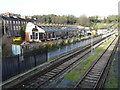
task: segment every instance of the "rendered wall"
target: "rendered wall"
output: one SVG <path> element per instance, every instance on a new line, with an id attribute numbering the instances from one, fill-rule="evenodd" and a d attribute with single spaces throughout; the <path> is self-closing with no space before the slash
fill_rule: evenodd
<path id="1" fill-rule="evenodd" d="M 30 32 L 25 32 L 25 41 L 30 41 Z"/>

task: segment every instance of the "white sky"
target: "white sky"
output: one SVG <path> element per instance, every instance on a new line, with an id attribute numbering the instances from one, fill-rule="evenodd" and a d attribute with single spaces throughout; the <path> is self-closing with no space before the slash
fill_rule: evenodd
<path id="1" fill-rule="evenodd" d="M 118 13 L 118 1 L 120 0 L 2 0 L 2 1 L 0 0 L 0 13 L 2 13 L 9 12 L 18 14 L 31 16 L 32 15 L 39 15 L 48 14 L 65 15 L 73 15 L 78 17 L 82 15 L 91 16 L 97 15 L 100 16 L 117 15 Z"/>

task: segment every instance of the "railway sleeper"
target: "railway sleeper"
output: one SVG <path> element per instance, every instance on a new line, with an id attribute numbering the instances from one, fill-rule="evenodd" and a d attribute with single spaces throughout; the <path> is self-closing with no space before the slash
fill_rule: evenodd
<path id="1" fill-rule="evenodd" d="M 64 66 L 60 66 L 56 68 L 63 69 L 64 69 Z"/>
<path id="2" fill-rule="evenodd" d="M 99 76 L 94 75 L 90 75 L 89 73 L 88 77 L 95 78 L 99 78 Z"/>
<path id="3" fill-rule="evenodd" d="M 58 68 L 56 68 L 52 70 L 49 72 L 54 71 L 60 71 L 60 69 Z"/>
<path id="4" fill-rule="evenodd" d="M 63 66 L 64 67 L 70 64 L 70 61 L 69 63 L 65 63 L 60 66 Z"/>
<path id="5" fill-rule="evenodd" d="M 57 73 L 59 72 L 53 70 L 51 71 L 49 71 L 56 74 Z"/>
<path id="6" fill-rule="evenodd" d="M 100 66 L 102 67 L 97 67 L 92 69 L 92 71 L 96 71 L 99 72 L 103 70 L 104 68 L 104 66 Z"/>
<path id="7" fill-rule="evenodd" d="M 39 78 L 43 78 L 45 80 L 49 79 L 51 77 L 46 76 L 42 76 Z"/>
<path id="8" fill-rule="evenodd" d="M 37 82 L 36 81 L 35 79 L 34 81 L 30 82 L 27 84 L 24 85 L 32 85 L 33 82 Z"/>
<path id="9" fill-rule="evenodd" d="M 44 75 L 44 77 L 50 78 L 52 77 L 48 75 Z"/>
<path id="10" fill-rule="evenodd" d="M 25 86 L 22 88 L 29 88 L 31 86 Z"/>
<path id="11" fill-rule="evenodd" d="M 45 74 L 45 76 L 52 77 L 54 75 L 50 74 L 46 73 L 48 74 Z"/>
<path id="12" fill-rule="evenodd" d="M 57 73 L 49 72 L 46 74 L 55 75 Z"/>
<path id="13" fill-rule="evenodd" d="M 98 71 L 98 73 L 102 71 L 101 69 L 95 69 L 90 72 L 92 73 L 97 73 Z"/>
<path id="14" fill-rule="evenodd" d="M 99 71 L 92 71 L 88 74 L 93 75 L 97 75 L 101 74 L 101 70 Z"/>
<path id="15" fill-rule="evenodd" d="M 36 83 L 31 83 L 30 86 L 34 87 L 34 84 Z"/>
<path id="16" fill-rule="evenodd" d="M 96 76 L 100 76 L 101 74 L 101 72 L 95 72 L 94 74 L 90 72 L 89 75 L 92 77 Z"/>
<path id="17" fill-rule="evenodd" d="M 97 81 L 98 80 L 93 81 L 95 80 L 91 80 L 85 79 L 85 82 L 92 83 L 96 83 Z"/>
<path id="18" fill-rule="evenodd" d="M 57 73 L 61 71 L 60 69 L 54 70 L 54 69 L 50 72 L 56 72 Z"/>
<path id="19" fill-rule="evenodd" d="M 91 80 L 96 80 L 97 82 L 97 78 L 87 77 L 86 78 L 86 79 Z"/>
<path id="20" fill-rule="evenodd" d="M 92 86 L 94 85 L 90 85 L 92 84 L 84 81 L 80 86 L 82 88 L 90 88 Z M 93 84 L 94 84 L 94 83 L 93 82 Z"/>
<path id="21" fill-rule="evenodd" d="M 40 78 L 39 79 L 44 82 L 45 80 L 46 79 Z"/>
<path id="22" fill-rule="evenodd" d="M 58 68 L 55 69 L 63 70 L 63 68 L 56 67 Z"/>
<path id="23" fill-rule="evenodd" d="M 44 80 L 39 78 L 35 81 L 38 82 L 44 82 Z"/>
<path id="24" fill-rule="evenodd" d="M 93 67 L 96 68 L 100 67 L 106 64 L 107 62 L 108 61 L 104 62 L 100 63 L 102 64 L 97 64 Z"/>
<path id="25" fill-rule="evenodd" d="M 56 71 L 60 71 L 60 69 L 58 68 L 56 68 L 52 70 Z"/>

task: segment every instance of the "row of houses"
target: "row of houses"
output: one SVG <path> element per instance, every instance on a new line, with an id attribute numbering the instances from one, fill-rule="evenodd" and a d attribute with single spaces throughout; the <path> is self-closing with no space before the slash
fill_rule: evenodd
<path id="1" fill-rule="evenodd" d="M 2 18 L 2 22 L 3 26 L 2 24 L 3 28 L 3 34 L 7 34 L 9 37 L 20 36 L 20 30 L 21 26 L 22 26 L 28 23 L 28 22 L 32 22 L 35 23 L 36 21 L 32 19 L 27 18 L 26 20 L 26 18 L 22 18 L 18 15 L 14 16 L 15 15 L 11 15 L 7 13 L 8 14 L 0 15 L 1 20 Z"/>
<path id="2" fill-rule="evenodd" d="M 97 31 L 95 30 L 90 31 L 90 28 L 88 27 L 72 26 L 42 26 L 31 23 L 28 23 L 26 27 L 25 38 L 26 41 L 31 41 L 29 42 L 34 41 L 41 41 L 52 40 L 62 38 L 62 39 L 64 38 L 73 37 L 84 36 L 93 35 L 98 34 L 96 35 L 105 34 L 107 33 L 111 30 L 103 29 L 98 29 Z"/>
<path id="3" fill-rule="evenodd" d="M 26 41 L 33 41 L 46 40 L 60 38 L 65 38 L 74 36 L 78 36 L 79 33 L 78 32 L 82 33 L 81 34 L 81 36 L 87 35 L 91 35 L 91 32 L 89 27 L 76 26 L 72 27 L 74 26 L 57 25 L 59 26 L 53 25 L 50 26 L 50 25 L 45 26 L 47 25 L 39 25 L 35 24 L 37 25 L 32 24 L 32 23 L 36 23 L 38 21 L 36 21 L 31 18 L 25 18 L 25 17 L 23 18 L 19 15 L 7 13 L 4 13 L 6 14 L 0 16 L 1 19 L 2 17 L 3 29 L 4 27 L 3 32 L 3 34 L 7 34 L 9 37 L 16 36 L 20 36 L 20 30 L 21 26 L 26 25 L 27 23 L 26 36 Z M 98 34 L 104 31 L 105 32 L 107 31 L 105 30 L 101 30 L 103 31 L 99 31 Z M 31 30 L 30 28 L 32 27 L 33 29 Z M 31 23 L 29 23 L 30 21 Z"/>
<path id="4" fill-rule="evenodd" d="M 76 27 L 61 26 L 39 26 L 32 23 L 28 23 L 26 27 L 25 38 L 26 41 L 43 41 L 44 39 L 44 41 L 48 40 L 52 40 L 62 38 L 74 37 L 73 36 L 75 37 L 78 36 L 78 32 L 80 29 Z"/>

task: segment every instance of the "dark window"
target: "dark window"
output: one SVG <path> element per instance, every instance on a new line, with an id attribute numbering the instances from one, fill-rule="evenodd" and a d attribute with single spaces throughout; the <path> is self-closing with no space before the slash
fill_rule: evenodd
<path id="1" fill-rule="evenodd" d="M 35 32 L 32 32 L 33 38 L 34 40 L 35 38 Z"/>
<path id="2" fill-rule="evenodd" d="M 31 38 L 32 40 L 32 36 L 31 34 Z"/>
<path id="3" fill-rule="evenodd" d="M 39 39 L 43 39 L 43 33 L 39 33 Z"/>
<path id="4" fill-rule="evenodd" d="M 36 39 L 38 39 L 38 33 L 36 33 Z"/>
<path id="5" fill-rule="evenodd" d="M 48 38 L 50 38 L 50 33 L 48 33 Z"/>

